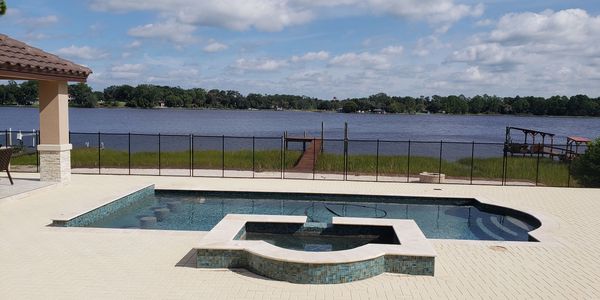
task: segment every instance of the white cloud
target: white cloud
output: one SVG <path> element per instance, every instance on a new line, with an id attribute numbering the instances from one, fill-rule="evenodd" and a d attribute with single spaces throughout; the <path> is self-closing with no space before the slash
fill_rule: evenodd
<path id="1" fill-rule="evenodd" d="M 466 17 L 474 17 L 481 16 L 484 10 L 484 6 L 480 4 L 474 5 L 456 4 L 454 0 L 296 0 L 295 2 L 305 7 L 313 7 L 317 6 L 333 8 L 334 9 L 342 6 L 356 9 L 360 13 L 369 12 L 377 14 L 385 14 L 407 19 L 422 20 L 436 26 L 438 32 L 443 32 L 447 31 L 450 25 Z"/>
<path id="2" fill-rule="evenodd" d="M 293 62 L 303 62 L 312 61 L 325 60 L 329 58 L 329 53 L 325 51 L 320 51 L 318 52 L 308 52 L 305 54 L 301 56 L 292 56 L 290 60 Z"/>
<path id="3" fill-rule="evenodd" d="M 475 36 L 471 44 L 452 52 L 445 61 L 452 63 L 465 63 L 468 67 L 463 75 L 456 77 L 465 81 L 494 82 L 497 88 L 508 90 L 525 90 L 529 93 L 543 95 L 559 93 L 582 93 L 581 87 L 587 87 L 589 93 L 598 92 L 597 88 L 588 89 L 597 85 L 599 65 L 594 65 L 594 59 L 600 58 L 600 16 L 592 16 L 582 9 L 569 9 L 554 12 L 549 10 L 538 13 L 527 12 L 523 13 L 511 13 L 502 17 L 490 31 Z M 490 72 L 495 76 L 489 76 Z"/>
<path id="4" fill-rule="evenodd" d="M 480 71 L 478 66 L 471 66 L 473 67 L 469 67 L 464 73 L 463 78 L 470 81 L 480 81 L 484 79 L 485 78 L 481 72 Z"/>
<path id="5" fill-rule="evenodd" d="M 381 53 L 389 55 L 400 55 L 402 54 L 404 50 L 403 46 L 390 46 L 383 48 L 381 51 Z"/>
<path id="6" fill-rule="evenodd" d="M 28 40 L 35 40 L 44 39 L 48 37 L 39 38 L 39 36 L 35 37 L 35 32 L 46 29 L 51 26 L 58 23 L 60 21 L 58 16 L 54 15 L 40 16 L 28 16 L 26 10 L 25 12 L 17 8 L 11 8 L 6 10 L 6 15 L 2 17 L 3 21 L 5 19 L 11 23 L 18 24 L 14 27 L 24 28 L 26 32 L 26 35 L 30 35 Z M 4 26 L 10 26 L 5 24 L 4 22 Z"/>
<path id="7" fill-rule="evenodd" d="M 194 78 L 200 75 L 200 71 L 195 68 L 186 67 L 182 68 L 179 68 L 175 70 L 171 70 L 167 72 L 168 77 L 172 79 L 173 78 L 188 78 L 186 79 Z"/>
<path id="8" fill-rule="evenodd" d="M 509 69 L 519 64 L 526 62 L 528 57 L 532 55 L 528 53 L 524 47 L 520 46 L 516 46 L 506 47 L 498 43 L 484 43 L 482 44 L 472 45 L 452 53 L 448 61 L 457 62 L 462 62 L 501 67 Z"/>
<path id="9" fill-rule="evenodd" d="M 348 67 L 366 69 L 376 69 L 381 70 L 390 69 L 393 65 L 394 57 L 401 55 L 405 49 L 401 46 L 395 45 L 393 46 L 389 46 L 382 49 L 377 53 L 372 53 L 367 51 L 359 53 L 353 52 L 344 53 L 333 57 L 329 62 L 329 66 Z"/>
<path id="10" fill-rule="evenodd" d="M 332 66 L 337 66 L 348 67 L 361 68 L 368 69 L 366 68 L 383 69 L 389 69 L 391 65 L 386 56 L 381 54 L 375 54 L 368 52 L 357 53 L 353 52 L 348 52 L 334 57 L 330 60 L 329 64 Z"/>
<path id="11" fill-rule="evenodd" d="M 288 66 L 287 60 L 265 59 L 248 59 L 242 58 L 237 60 L 236 61 L 234 67 L 236 69 L 246 71 L 274 71 L 282 68 Z"/>
<path id="12" fill-rule="evenodd" d="M 461 4 L 455 4 L 453 0 L 407 0 L 403 1 L 391 0 L 369 0 L 372 7 L 378 11 L 383 12 L 402 17 L 420 19 L 435 23 L 453 23 L 465 17 L 472 16 L 480 16 L 483 12 L 483 5 L 478 5 L 472 6 Z"/>
<path id="13" fill-rule="evenodd" d="M 193 33 L 196 29 L 195 25 L 183 24 L 171 19 L 161 23 L 152 23 L 132 28 L 127 31 L 130 36 L 141 38 L 155 38 L 167 40 L 179 45 L 191 43 L 197 41 L 197 38 L 193 36 Z"/>
<path id="14" fill-rule="evenodd" d="M 56 15 L 47 15 L 49 16 L 35 17 L 27 18 L 23 18 L 18 21 L 18 23 L 23 24 L 29 28 L 32 28 L 43 27 L 58 23 L 59 19 Z"/>
<path id="15" fill-rule="evenodd" d="M 483 20 L 479 20 L 474 24 L 477 26 L 482 27 L 489 26 L 494 24 L 494 21 L 491 19 L 481 19 Z"/>
<path id="16" fill-rule="evenodd" d="M 550 11 L 545 11 L 541 13 L 523 13 L 517 14 L 513 13 L 503 16 L 493 30 L 485 35 L 475 40 L 474 44 L 453 52 L 449 59 L 451 61 L 490 65 L 501 64 L 535 64 L 541 62 L 545 64 L 569 61 L 571 63 L 584 63 L 583 59 L 587 57 L 596 57 L 600 55 L 600 16 L 590 16 L 586 11 L 578 9 L 570 9 L 556 12 Z"/>
<path id="17" fill-rule="evenodd" d="M 29 41 L 35 41 L 47 39 L 51 38 L 51 36 L 43 33 L 30 32 L 25 35 L 25 39 Z"/>
<path id="18" fill-rule="evenodd" d="M 73 58 L 89 60 L 93 60 L 102 59 L 108 57 L 108 53 L 96 48 L 94 48 L 87 46 L 83 46 L 79 47 L 72 44 L 71 46 L 63 48 L 57 50 L 56 53 L 63 56 Z"/>
<path id="19" fill-rule="evenodd" d="M 133 41 L 124 47 L 131 49 L 140 47 L 142 44 L 142 42 L 138 40 L 135 40 Z"/>
<path id="20" fill-rule="evenodd" d="M 207 45 L 202 49 L 206 52 L 208 52 L 210 53 L 223 51 L 227 49 L 228 49 L 229 46 L 225 44 L 218 42 L 214 40 L 210 40 L 208 45 Z"/>
<path id="21" fill-rule="evenodd" d="M 120 79 L 133 79 L 138 78 L 141 74 L 141 72 L 145 69 L 144 65 L 140 64 L 124 64 L 120 65 L 112 66 L 111 70 L 111 74 L 113 78 Z"/>
<path id="22" fill-rule="evenodd" d="M 108 11 L 156 11 L 161 17 L 176 18 L 179 22 L 201 26 L 208 26 L 221 27 L 239 31 L 253 28 L 264 31 L 279 31 L 287 27 L 307 23 L 319 15 L 325 15 L 329 12 L 335 12 L 341 8 L 353 10 L 356 14 L 387 14 L 397 17 L 425 21 L 438 27 L 438 31 L 446 31 L 451 24 L 463 18 L 471 16 L 480 16 L 483 12 L 483 5 L 473 5 L 458 4 L 453 0 L 205 0 L 201 1 L 193 0 L 147 0 L 141 2 L 137 0 L 92 0 L 91 7 L 97 10 Z"/>
<path id="23" fill-rule="evenodd" d="M 112 66 L 111 71 L 116 72 L 139 72 L 143 71 L 144 67 L 142 64 L 125 64 L 121 65 Z"/>
<path id="24" fill-rule="evenodd" d="M 312 13 L 306 10 L 290 6 L 289 1 L 271 0 L 205 0 L 201 1 L 191 0 L 175 0 L 171 1 L 153 0 L 140 1 L 136 0 L 94 0 L 91 5 L 94 9 L 106 11 L 137 11 L 141 10 L 158 12 L 161 16 L 175 17 L 181 22 L 194 25 L 222 27 L 234 30 L 245 30 L 254 28 L 265 31 L 278 31 L 288 26 L 305 23 L 312 19 Z"/>
<path id="25" fill-rule="evenodd" d="M 288 59 L 276 59 L 270 58 L 248 59 L 244 58 L 238 59 L 232 67 L 235 69 L 243 71 L 259 71 L 266 72 L 279 70 L 285 67 L 290 67 L 302 63 L 302 62 L 319 61 L 327 60 L 330 55 L 327 51 L 319 51 L 317 52 L 308 52 L 299 56 L 294 55 Z"/>

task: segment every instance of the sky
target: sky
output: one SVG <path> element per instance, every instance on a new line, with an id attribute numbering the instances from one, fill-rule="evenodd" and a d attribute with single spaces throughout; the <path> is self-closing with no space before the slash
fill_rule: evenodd
<path id="1" fill-rule="evenodd" d="M 69 0 L 53 1 L 31 0 L 7 0 L 8 12 L 0 18 L 0 32 L 90 68 L 94 71 L 87 82 L 97 91 L 111 85 L 130 84 L 150 84 L 232 90 L 244 93 L 285 93 L 328 99 L 366 96 L 381 92 L 396 96 L 467 95 L 485 94 L 503 96 L 527 95 L 540 96 L 586 94 L 600 97 L 600 0 L 552 0 L 201 0 Z"/>

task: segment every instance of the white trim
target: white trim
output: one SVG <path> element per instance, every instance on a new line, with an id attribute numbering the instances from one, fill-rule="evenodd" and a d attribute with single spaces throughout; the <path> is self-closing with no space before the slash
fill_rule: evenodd
<path id="1" fill-rule="evenodd" d="M 72 144 L 40 144 L 37 146 L 37 150 L 39 151 L 58 152 L 69 151 L 73 149 Z"/>

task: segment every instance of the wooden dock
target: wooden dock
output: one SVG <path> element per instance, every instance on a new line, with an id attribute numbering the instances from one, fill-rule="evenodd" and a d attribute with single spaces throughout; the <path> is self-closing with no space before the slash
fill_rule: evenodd
<path id="1" fill-rule="evenodd" d="M 291 171 L 296 172 L 313 172 L 314 165 L 315 165 L 319 154 L 321 154 L 322 140 L 318 138 L 298 137 L 288 137 L 285 142 L 301 142 L 305 144 L 309 143 L 308 147 L 304 146 L 302 155 L 294 167 Z"/>

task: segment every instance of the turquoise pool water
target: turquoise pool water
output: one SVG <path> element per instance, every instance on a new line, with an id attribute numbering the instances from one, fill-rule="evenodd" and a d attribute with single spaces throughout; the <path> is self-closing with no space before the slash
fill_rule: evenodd
<path id="1" fill-rule="evenodd" d="M 449 239 L 531 241 L 528 232 L 540 226 L 539 221 L 527 214 L 514 210 L 481 204 L 473 199 L 460 199 L 343 195 L 274 193 L 206 192 L 200 191 L 189 192 L 157 190 L 154 194 L 147 195 L 130 206 L 119 209 L 85 226 L 90 227 L 119 228 L 147 228 L 152 229 L 209 231 L 227 214 L 305 215 L 309 222 L 330 223 L 333 216 L 350 217 L 414 219 L 427 238 Z"/>

